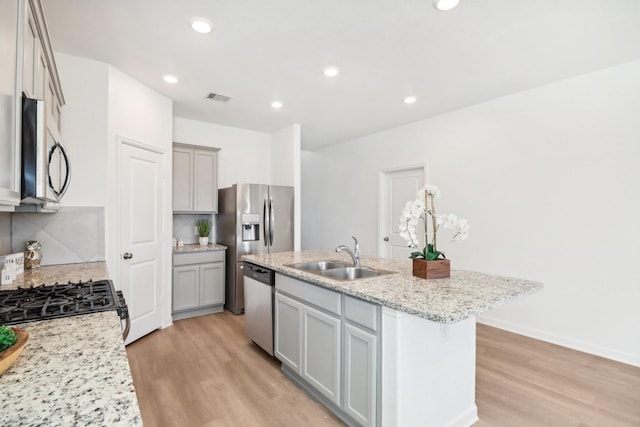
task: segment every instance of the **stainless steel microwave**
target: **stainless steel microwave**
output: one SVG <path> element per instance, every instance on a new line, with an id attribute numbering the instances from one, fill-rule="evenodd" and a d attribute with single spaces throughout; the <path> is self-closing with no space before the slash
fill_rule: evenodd
<path id="1" fill-rule="evenodd" d="M 60 140 L 60 136 L 55 127 L 47 128 L 46 123 L 45 101 L 23 97 L 22 120 L 22 162 L 21 185 L 21 203 L 26 204 L 46 205 L 51 208 L 55 208 L 69 186 L 71 169 L 68 155 Z"/>

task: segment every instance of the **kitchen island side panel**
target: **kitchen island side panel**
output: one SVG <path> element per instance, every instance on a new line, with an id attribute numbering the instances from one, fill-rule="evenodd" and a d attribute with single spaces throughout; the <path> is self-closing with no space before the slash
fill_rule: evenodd
<path id="1" fill-rule="evenodd" d="M 417 425 L 417 419 L 422 427 L 466 427 L 478 420 L 475 398 L 475 316 L 453 324 L 438 323 L 386 307 L 382 307 L 382 426 L 394 426 Z"/>

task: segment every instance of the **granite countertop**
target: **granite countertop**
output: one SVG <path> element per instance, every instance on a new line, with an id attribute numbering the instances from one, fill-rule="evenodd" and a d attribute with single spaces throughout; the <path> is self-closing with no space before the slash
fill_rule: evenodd
<path id="1" fill-rule="evenodd" d="M 137 426 L 142 424 L 139 408 L 122 336 L 121 322 L 115 310 L 15 325 L 26 330 L 30 336 L 25 348 L 14 364 L 0 378 L 0 426 L 35 426 L 40 425 L 63 426 L 75 425 L 110 426 Z M 0 290 L 15 289 L 19 286 L 24 286 L 94 280 L 109 279 L 105 262 L 93 262 L 42 267 L 20 274 L 12 285 L 1 285 Z"/>
<path id="2" fill-rule="evenodd" d="M 227 249 L 227 246 L 219 244 L 210 244 L 205 246 L 197 244 L 189 244 L 182 247 L 173 247 L 173 254 L 182 253 L 198 252 L 215 251 L 222 251 Z"/>
<path id="3" fill-rule="evenodd" d="M 397 273 L 351 281 L 340 281 L 295 269 L 287 266 L 289 264 L 313 261 L 339 260 L 351 263 L 351 257 L 345 253 L 337 253 L 332 250 L 315 250 L 299 252 L 286 252 L 258 255 L 244 255 L 243 260 L 269 268 L 285 275 L 398 310 L 441 323 L 454 323 L 490 310 L 518 297 L 540 291 L 543 287 L 542 283 L 520 279 L 467 271 L 451 270 L 451 278 L 426 280 L 412 276 L 412 260 L 396 260 L 372 257 L 361 257 L 361 266 L 393 271 Z"/>
<path id="4" fill-rule="evenodd" d="M 0 401 L 0 425 L 6 426 L 15 425 L 90 425 L 99 426 L 116 425 L 131 426 L 142 425 L 139 409 L 124 344 L 121 337 L 120 320 L 114 311 L 91 314 L 15 325 L 26 330 L 30 336 L 25 348 L 14 364 L 0 378 L 0 387 L 2 394 Z"/>
<path id="5" fill-rule="evenodd" d="M 98 280 L 109 279 L 106 262 L 102 261 L 100 262 L 95 262 L 42 266 L 35 269 L 24 269 L 24 273 L 18 275 L 12 284 L 6 285 L 0 285 L 0 290 L 5 290 L 16 289 L 20 287 L 38 286 L 43 284 L 50 285 L 57 283 L 63 283 L 93 280 Z"/>

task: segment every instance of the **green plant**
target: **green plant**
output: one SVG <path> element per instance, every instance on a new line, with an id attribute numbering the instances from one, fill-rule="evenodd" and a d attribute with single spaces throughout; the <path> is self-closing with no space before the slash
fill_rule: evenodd
<path id="1" fill-rule="evenodd" d="M 211 229 L 211 222 L 208 220 L 204 219 L 198 221 L 197 224 L 198 233 L 200 237 L 208 237 L 210 233 Z"/>
<path id="2" fill-rule="evenodd" d="M 17 342 L 17 337 L 13 329 L 3 325 L 4 326 L 0 326 L 0 352 L 3 351 L 12 346 Z"/>

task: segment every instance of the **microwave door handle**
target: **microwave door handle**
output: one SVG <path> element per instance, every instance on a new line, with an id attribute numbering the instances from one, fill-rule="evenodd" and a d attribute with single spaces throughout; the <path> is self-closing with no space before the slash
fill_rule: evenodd
<path id="1" fill-rule="evenodd" d="M 270 198 L 269 205 L 269 209 L 270 217 L 269 224 L 270 246 L 273 246 L 274 234 L 273 230 L 275 225 L 275 212 L 273 202 L 273 198 Z"/>
<path id="2" fill-rule="evenodd" d="M 66 192 L 69 185 L 70 179 L 71 170 L 70 169 L 70 163 L 69 158 L 64 147 L 60 144 L 58 144 L 63 159 L 65 163 L 65 167 L 66 171 L 65 175 L 64 182 L 60 190 L 59 197 L 61 198 L 65 193 Z"/>
<path id="3" fill-rule="evenodd" d="M 264 245 L 268 247 L 268 224 L 267 199 L 265 196 L 263 203 L 263 231 Z"/>

